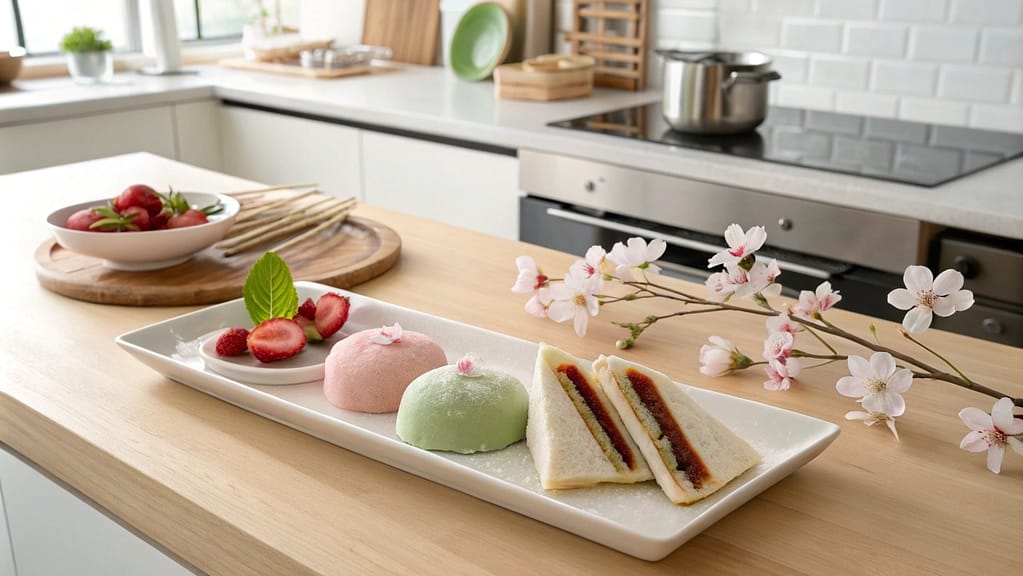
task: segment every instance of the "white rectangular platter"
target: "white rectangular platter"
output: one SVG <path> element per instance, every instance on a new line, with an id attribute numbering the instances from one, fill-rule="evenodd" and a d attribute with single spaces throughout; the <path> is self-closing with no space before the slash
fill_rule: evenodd
<path id="1" fill-rule="evenodd" d="M 358 453 L 568 531 L 633 556 L 653 561 L 662 559 L 695 535 L 813 459 L 835 439 L 839 430 L 837 425 L 782 409 L 702 389 L 685 387 L 693 398 L 749 442 L 761 453 L 764 461 L 707 499 L 690 506 L 673 506 L 653 481 L 631 485 L 610 485 L 567 491 L 543 491 L 524 440 L 501 451 L 468 455 L 423 450 L 400 442 L 395 433 L 395 415 L 364 414 L 336 408 L 325 400 L 321 382 L 282 386 L 253 385 L 232 380 L 207 369 L 197 352 L 197 339 L 219 328 L 251 325 L 241 299 L 213 306 L 119 335 L 116 341 L 123 349 L 165 376 L 250 411 Z M 432 336 L 445 351 L 449 362 L 453 362 L 472 351 L 489 366 L 515 375 L 529 389 L 537 348 L 535 343 L 441 318 L 316 283 L 295 282 L 301 300 L 333 290 L 351 298 L 351 312 L 344 333 L 398 323 L 404 328 Z"/>

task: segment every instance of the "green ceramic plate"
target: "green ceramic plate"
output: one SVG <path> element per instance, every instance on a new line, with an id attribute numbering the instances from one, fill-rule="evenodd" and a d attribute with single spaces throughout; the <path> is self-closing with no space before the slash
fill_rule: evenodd
<path id="1" fill-rule="evenodd" d="M 509 17 L 501 5 L 491 2 L 485 2 L 471 7 L 460 20 L 452 37 L 449 52 L 451 66 L 457 76 L 463 79 L 474 81 L 482 80 L 490 76 L 494 68 L 500 64 L 507 55 L 511 41 L 511 33 Z"/>

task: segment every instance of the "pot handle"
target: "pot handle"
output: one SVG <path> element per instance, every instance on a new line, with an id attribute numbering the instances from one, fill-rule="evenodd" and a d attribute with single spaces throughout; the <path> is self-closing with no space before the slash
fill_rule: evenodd
<path id="1" fill-rule="evenodd" d="M 732 71 L 721 87 L 726 90 L 736 83 L 764 83 L 781 79 L 781 74 L 774 70 L 770 70 L 762 72 L 754 72 Z"/>

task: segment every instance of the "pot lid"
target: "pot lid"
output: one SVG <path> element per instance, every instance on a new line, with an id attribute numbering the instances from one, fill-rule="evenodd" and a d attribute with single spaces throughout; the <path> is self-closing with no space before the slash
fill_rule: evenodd
<path id="1" fill-rule="evenodd" d="M 751 69 L 769 66 L 772 59 L 764 53 L 752 51 L 692 51 L 669 49 L 662 49 L 655 52 L 664 57 L 666 61 L 680 61 L 691 64 L 696 64 L 708 66 L 721 65 L 731 69 Z"/>

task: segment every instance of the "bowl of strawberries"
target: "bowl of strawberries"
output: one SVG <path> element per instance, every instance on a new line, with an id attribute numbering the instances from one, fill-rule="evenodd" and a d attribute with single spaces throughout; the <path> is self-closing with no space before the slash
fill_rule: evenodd
<path id="1" fill-rule="evenodd" d="M 58 243 L 66 249 L 76 253 L 103 259 L 105 265 L 112 269 L 135 271 L 161 269 L 179 264 L 224 238 L 236 218 L 240 207 L 237 200 L 228 195 L 196 192 L 159 192 L 146 184 L 136 184 L 128 187 L 115 197 L 67 206 L 51 213 L 46 219 Z"/>

